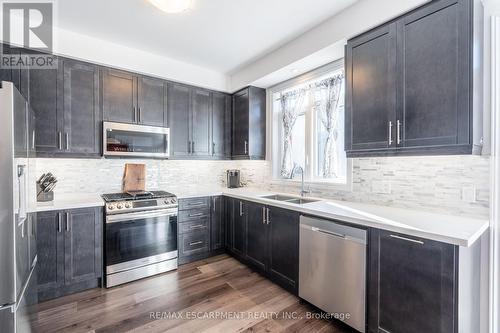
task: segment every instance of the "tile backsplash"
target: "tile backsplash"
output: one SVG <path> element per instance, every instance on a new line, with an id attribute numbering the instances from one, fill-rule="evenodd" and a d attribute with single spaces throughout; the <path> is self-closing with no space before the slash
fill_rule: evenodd
<path id="1" fill-rule="evenodd" d="M 352 190 L 347 190 L 324 184 L 311 186 L 312 195 L 334 199 L 369 203 L 461 215 L 489 217 L 489 158 L 477 156 L 427 156 L 425 157 L 403 157 L 359 158 L 353 159 Z M 193 190 L 225 185 L 225 170 L 234 168 L 242 170 L 242 180 L 247 186 L 285 192 L 298 192 L 300 184 L 272 180 L 270 161 L 179 161 L 104 159 L 37 159 L 37 173 L 52 172 L 59 180 L 55 195 L 62 195 L 66 193 L 102 193 L 120 191 L 125 163 L 145 163 L 147 167 L 147 188 L 172 190 L 179 189 Z M 464 189 L 475 193 L 475 201 L 463 200 Z"/>

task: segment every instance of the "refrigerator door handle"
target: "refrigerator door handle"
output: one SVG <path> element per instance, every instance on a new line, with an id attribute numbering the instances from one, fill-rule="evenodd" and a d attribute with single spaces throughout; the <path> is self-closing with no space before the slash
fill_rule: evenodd
<path id="1" fill-rule="evenodd" d="M 18 192 L 19 194 L 18 217 L 18 223 L 25 220 L 27 218 L 26 205 L 27 205 L 26 201 L 27 197 L 26 192 L 26 165 L 18 165 L 17 169 L 18 175 L 18 184 L 19 188 Z"/>

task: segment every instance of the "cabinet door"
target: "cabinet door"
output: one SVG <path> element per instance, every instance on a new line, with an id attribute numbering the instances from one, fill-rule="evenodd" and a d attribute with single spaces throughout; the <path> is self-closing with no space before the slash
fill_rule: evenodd
<path id="1" fill-rule="evenodd" d="M 232 126 L 232 156 L 248 156 L 249 123 L 249 91 L 250 90 L 246 89 L 233 95 L 233 103 Z"/>
<path id="2" fill-rule="evenodd" d="M 12 82 L 12 70 L 11 68 L 0 63 L 0 81 L 5 81 Z M 9 56 L 10 52 L 10 48 L 8 44 L 1 44 L 1 48 L 0 52 L 7 57 Z"/>
<path id="3" fill-rule="evenodd" d="M 368 310 L 369 332 L 396 332 L 419 333 L 423 332 L 450 333 L 455 332 L 457 288 L 458 248 L 452 245 L 378 230 L 371 230 L 370 245 Z"/>
<path id="4" fill-rule="evenodd" d="M 273 280 L 288 290 L 297 293 L 298 288 L 299 244 L 299 214 L 294 211 L 286 210 L 270 206 L 269 211 L 268 231 L 269 235 L 269 266 L 268 270 L 270 275 Z"/>
<path id="5" fill-rule="evenodd" d="M 211 225 L 210 229 L 211 235 L 210 246 L 210 250 L 213 251 L 218 250 L 224 248 L 225 244 L 225 222 L 224 215 L 225 211 L 224 206 L 224 200 L 222 196 L 212 196 L 211 211 Z"/>
<path id="6" fill-rule="evenodd" d="M 231 222 L 232 232 L 232 241 L 233 239 L 232 249 L 234 253 L 244 259 L 246 255 L 246 234 L 247 230 L 246 219 L 246 203 L 240 200 L 233 200 L 232 205 L 232 218 Z"/>
<path id="7" fill-rule="evenodd" d="M 211 155 L 216 158 L 222 159 L 227 157 L 229 155 L 227 151 L 227 145 L 226 141 L 228 140 L 227 132 L 226 130 L 228 122 L 227 118 L 231 116 L 228 114 L 227 105 L 227 95 L 220 93 L 213 92 L 212 97 L 212 144 Z"/>
<path id="8" fill-rule="evenodd" d="M 139 123 L 146 125 L 163 127 L 167 125 L 167 118 L 166 100 L 167 96 L 166 91 L 166 85 L 163 80 L 147 77 L 140 77 L 138 87 L 138 119 Z"/>
<path id="9" fill-rule="evenodd" d="M 102 73 L 102 83 L 103 87 L 102 94 L 103 116 L 105 121 L 111 121 L 129 123 L 137 123 L 137 111 L 136 107 L 137 103 L 137 77 L 129 73 L 109 69 L 105 69 Z"/>
<path id="10" fill-rule="evenodd" d="M 191 124 L 192 134 L 192 154 L 198 156 L 210 156 L 212 151 L 212 143 L 210 138 L 211 110 L 211 95 L 209 91 L 198 89 L 193 89 L 192 96 Z"/>
<path id="11" fill-rule="evenodd" d="M 102 240 L 101 231 L 102 218 L 99 218 L 100 209 L 96 208 L 84 208 L 71 210 L 65 212 L 64 238 L 65 256 L 64 260 L 65 282 L 68 285 L 88 280 L 94 280 L 101 276 L 101 244 Z"/>
<path id="12" fill-rule="evenodd" d="M 62 235 L 63 224 L 61 212 L 57 211 L 37 212 L 37 224 L 36 222 L 38 260 L 37 267 L 38 290 L 41 292 L 53 290 L 64 285 L 64 238 Z"/>
<path id="13" fill-rule="evenodd" d="M 62 95 L 58 93 L 62 75 L 62 71 L 57 69 L 31 69 L 29 85 L 30 87 L 30 104 L 35 113 L 36 123 L 35 139 L 37 152 L 46 153 L 53 153 L 60 152 L 63 147 L 63 139 L 64 123 L 63 110 L 61 100 Z"/>
<path id="14" fill-rule="evenodd" d="M 170 130 L 171 144 L 170 148 L 172 157 L 187 157 L 190 153 L 190 148 L 191 144 L 190 140 L 189 123 L 190 97 L 190 90 L 188 86 L 177 84 L 169 84 L 168 91 L 168 122 Z"/>
<path id="15" fill-rule="evenodd" d="M 346 134 L 345 143 L 347 153 L 354 151 L 386 150 L 390 148 L 395 148 L 396 110 L 396 24 L 390 24 L 350 41 L 346 48 L 346 113 L 345 130 Z"/>
<path id="16" fill-rule="evenodd" d="M 65 153 L 85 156 L 92 155 L 99 156 L 101 151 L 101 123 L 102 119 L 99 107 L 99 74 L 98 67 L 94 65 L 68 59 L 64 59 L 62 65 L 64 74 L 62 88 L 60 93 L 63 97 L 64 117 L 64 129 L 63 148 Z"/>
<path id="17" fill-rule="evenodd" d="M 267 234 L 268 226 L 266 223 L 266 206 L 259 204 L 248 202 L 246 202 L 247 224 L 246 240 L 247 246 L 246 257 L 248 261 L 262 271 L 266 271 L 268 252 L 268 239 Z"/>
<path id="18" fill-rule="evenodd" d="M 29 101 L 30 99 L 30 76 L 32 69 L 26 67 L 19 65 L 11 67 L 11 75 L 12 81 L 21 94 Z M 9 55 L 16 57 L 14 63 L 17 61 L 18 57 L 23 54 L 36 53 L 30 50 L 21 48 L 13 47 L 9 47 Z M 21 60 L 19 63 L 23 62 Z M 44 70 L 41 71 L 44 72 Z"/>
<path id="19" fill-rule="evenodd" d="M 470 119 L 470 47 L 469 43 L 470 29 L 468 22 L 469 1 L 460 1 L 441 0 L 422 8 L 398 21 L 398 59 L 399 69 L 398 100 L 399 118 L 402 123 L 400 136 L 403 147 L 427 147 L 447 145 L 466 145 L 470 143 L 469 123 Z"/>
<path id="20" fill-rule="evenodd" d="M 253 87 L 249 87 L 249 123 L 247 153 L 250 159 L 265 159 L 266 151 L 266 90 L 261 88 Z"/>

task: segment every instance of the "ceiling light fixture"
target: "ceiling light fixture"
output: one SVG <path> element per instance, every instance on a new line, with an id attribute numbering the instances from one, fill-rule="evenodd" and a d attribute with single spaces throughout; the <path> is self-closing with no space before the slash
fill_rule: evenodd
<path id="1" fill-rule="evenodd" d="M 148 1 L 159 9 L 167 13 L 179 13 L 185 11 L 189 9 L 191 5 L 191 0 L 150 0 Z"/>

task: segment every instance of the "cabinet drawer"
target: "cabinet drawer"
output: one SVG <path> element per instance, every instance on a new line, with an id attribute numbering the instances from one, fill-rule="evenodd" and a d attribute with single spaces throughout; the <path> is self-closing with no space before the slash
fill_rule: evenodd
<path id="1" fill-rule="evenodd" d="M 202 230 L 185 234 L 179 235 L 180 243 L 179 256 L 181 257 L 188 256 L 205 253 L 209 251 L 209 243 L 208 245 L 209 235 L 206 230 Z"/>
<path id="2" fill-rule="evenodd" d="M 199 219 L 201 220 L 196 220 L 179 224 L 179 234 L 183 234 L 192 232 L 197 231 L 202 231 L 207 230 L 208 226 L 208 219 Z"/>
<path id="3" fill-rule="evenodd" d="M 179 211 L 185 210 L 196 209 L 201 209 L 203 208 L 208 209 L 209 207 L 209 197 L 199 197 L 195 198 L 183 199 L 179 200 Z"/>
<path id="4" fill-rule="evenodd" d="M 194 210 L 179 211 L 178 218 L 178 222 L 180 223 L 192 221 L 204 220 L 208 220 L 210 214 L 209 209 L 192 209 Z"/>

